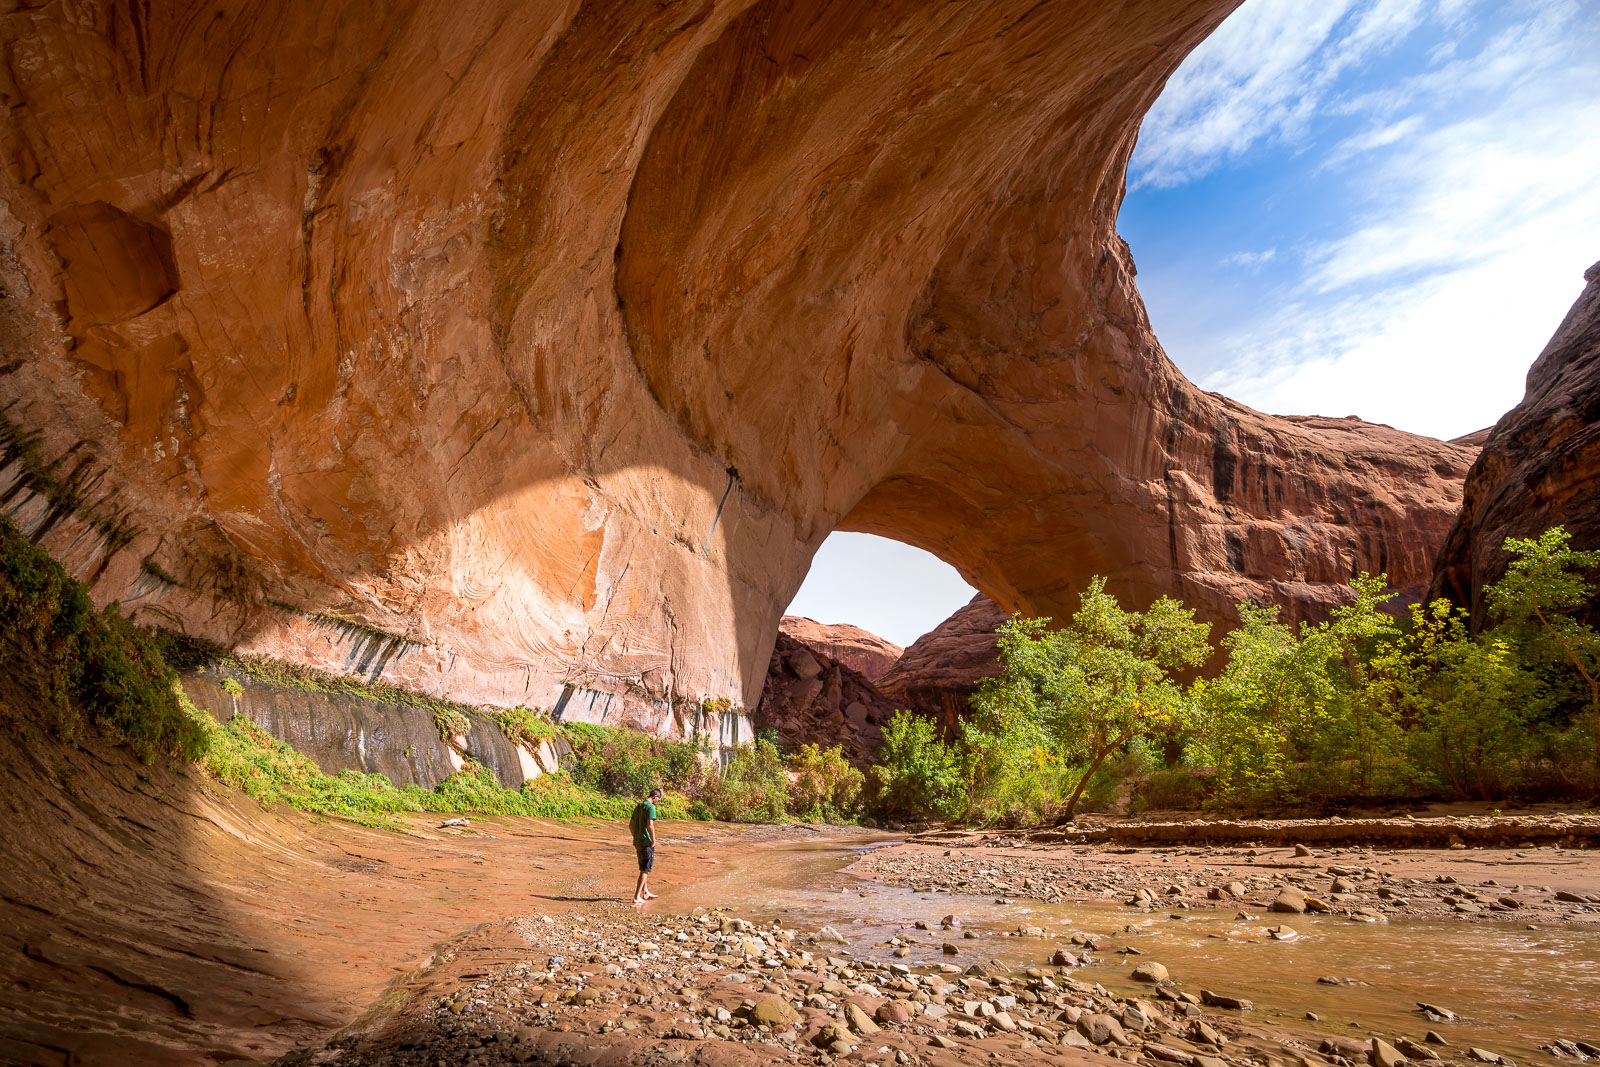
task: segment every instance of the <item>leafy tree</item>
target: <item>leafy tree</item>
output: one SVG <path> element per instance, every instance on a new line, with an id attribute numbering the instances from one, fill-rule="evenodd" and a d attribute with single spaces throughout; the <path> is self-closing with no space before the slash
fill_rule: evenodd
<path id="1" fill-rule="evenodd" d="M 1432 783 L 1447 784 L 1456 795 L 1476 794 L 1484 800 L 1503 793 L 1506 785 L 1505 769 L 1523 744 L 1526 722 L 1516 695 L 1525 683 L 1511 643 L 1492 634 L 1477 639 L 1470 633 L 1466 614 L 1441 598 L 1427 605 L 1410 604 L 1407 632 L 1381 648 L 1372 659 L 1376 667 L 1393 678 L 1395 699 L 1402 723 L 1410 732 L 1411 748 L 1419 755 L 1418 766 L 1428 768 Z"/>
<path id="2" fill-rule="evenodd" d="M 1406 775 L 1403 730 L 1395 713 L 1394 678 L 1373 655 L 1399 632 L 1380 606 L 1389 598 L 1382 579 L 1363 575 L 1352 581 L 1355 600 L 1334 610 L 1326 622 L 1294 628 L 1278 621 L 1278 608 L 1239 604 L 1241 625 L 1223 638 L 1229 659 L 1218 678 L 1193 685 L 1196 733 L 1201 754 L 1215 765 L 1219 790 L 1228 796 L 1283 800 L 1302 792 L 1370 794 L 1378 784 L 1393 790 Z"/>
<path id="3" fill-rule="evenodd" d="M 1574 550 L 1570 545 L 1570 535 L 1559 525 L 1534 538 L 1507 538 L 1503 548 L 1517 557 L 1500 581 L 1485 588 L 1490 615 L 1513 635 L 1519 635 L 1573 669 L 1582 680 L 1587 716 L 1586 727 L 1593 745 L 1591 786 L 1600 792 L 1600 633 L 1572 614 L 1591 605 L 1596 587 L 1580 573 L 1600 568 L 1600 552 Z"/>
<path id="4" fill-rule="evenodd" d="M 1062 820 L 1071 819 L 1087 785 L 1107 759 L 1144 735 L 1180 727 L 1187 709 L 1186 693 L 1173 673 L 1201 665 L 1210 656 L 1209 625 L 1194 621 L 1193 612 L 1170 598 L 1160 598 L 1146 612 L 1126 611 L 1105 588 L 1105 579 L 1096 576 L 1082 595 L 1080 608 L 1064 628 L 1050 632 L 1048 619 L 1013 618 L 998 631 L 1003 673 L 982 683 L 972 699 L 975 716 L 966 735 L 986 764 L 1008 774 L 1057 762 L 1078 768 L 1062 809 Z"/>
<path id="5" fill-rule="evenodd" d="M 798 818 L 827 822 L 843 822 L 856 818 L 865 776 L 845 759 L 839 744 L 823 751 L 817 744 L 806 744 L 788 758 L 788 768 L 795 777 L 789 788 L 789 811 Z"/>
<path id="6" fill-rule="evenodd" d="M 883 743 L 869 772 L 875 809 L 889 816 L 911 816 L 933 813 L 947 819 L 957 818 L 965 811 L 967 798 L 967 778 L 960 753 L 939 739 L 935 721 L 898 709 L 883 730 Z"/>

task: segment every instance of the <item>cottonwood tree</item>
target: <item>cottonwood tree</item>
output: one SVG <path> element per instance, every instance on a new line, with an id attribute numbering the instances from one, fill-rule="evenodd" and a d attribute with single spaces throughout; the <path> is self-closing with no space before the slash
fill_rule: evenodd
<path id="1" fill-rule="evenodd" d="M 1557 525 L 1535 538 L 1506 538 L 1504 549 L 1516 557 L 1501 580 L 1485 589 L 1490 615 L 1505 628 L 1522 632 L 1554 658 L 1570 666 L 1582 680 L 1586 703 L 1586 727 L 1593 745 L 1592 786 L 1600 792 L 1600 636 L 1591 625 L 1572 614 L 1591 605 L 1596 587 L 1581 574 L 1600 567 L 1600 552 L 1573 550 L 1568 532 Z"/>
<path id="2" fill-rule="evenodd" d="M 999 629 L 1000 676 L 983 681 L 971 700 L 976 715 L 966 728 L 966 738 L 979 757 L 979 773 L 1019 776 L 1038 775 L 1048 766 L 1070 768 L 1061 821 L 1071 820 L 1090 780 L 1105 762 L 1137 739 L 1178 729 L 1184 722 L 1187 694 L 1173 674 L 1199 666 L 1210 656 L 1209 624 L 1195 621 L 1193 611 L 1164 596 L 1144 612 L 1126 610 L 1105 588 L 1105 578 L 1095 576 L 1081 596 L 1081 605 L 1066 626 L 1052 632 L 1049 619 L 1015 617 Z"/>

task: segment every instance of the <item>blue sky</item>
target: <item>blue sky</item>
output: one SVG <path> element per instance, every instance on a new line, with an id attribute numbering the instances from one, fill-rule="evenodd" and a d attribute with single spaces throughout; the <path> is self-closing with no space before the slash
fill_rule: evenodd
<path id="1" fill-rule="evenodd" d="M 1176 72 L 1142 127 L 1119 225 L 1139 264 L 1139 286 L 1164 349 L 1194 382 L 1274 414 L 1354 415 L 1445 439 L 1490 425 L 1521 398 L 1525 372 L 1583 286 L 1582 271 L 1600 258 L 1600 3 L 1589 0 L 1496 3 L 1459 0 L 1249 0 Z"/>
<path id="2" fill-rule="evenodd" d="M 1582 271 L 1600 258 L 1600 0 L 1248 0 L 1179 68 L 1141 128 L 1119 224 L 1139 267 L 1138 283 L 1163 348 L 1191 380 L 1266 412 L 1354 416 L 1449 439 L 1491 424 L 1522 397 L 1525 372 L 1583 286 Z M 973 595 L 953 570 L 922 551 L 867 535 L 835 534 L 824 544 L 789 612 L 828 622 L 853 622 L 902 645 L 936 625 Z"/>

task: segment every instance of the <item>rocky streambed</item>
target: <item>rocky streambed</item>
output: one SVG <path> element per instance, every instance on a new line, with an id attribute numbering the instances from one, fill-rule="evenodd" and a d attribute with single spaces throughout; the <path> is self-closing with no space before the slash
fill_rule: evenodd
<path id="1" fill-rule="evenodd" d="M 771 838 L 676 880 L 670 839 L 662 848 L 663 898 L 641 912 L 599 897 L 576 913 L 511 917 L 474 931 L 410 985 L 403 1007 L 374 1026 L 290 1056 L 284 1063 L 415 1064 L 895 1063 L 960 1064 L 1123 1061 L 1184 1067 L 1343 1067 L 1356 1064 L 1581 1062 L 1600 1053 L 1593 1007 L 1600 999 L 1600 903 L 1576 887 L 1595 882 L 1596 867 L 1585 849 L 1387 851 L 1363 849 L 1111 849 L 1043 844 L 975 834 L 955 843 Z"/>

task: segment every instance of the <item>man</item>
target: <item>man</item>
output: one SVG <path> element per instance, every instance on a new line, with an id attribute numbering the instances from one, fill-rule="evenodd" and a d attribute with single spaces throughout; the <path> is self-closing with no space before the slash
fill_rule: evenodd
<path id="1" fill-rule="evenodd" d="M 630 821 L 630 826 L 637 855 L 639 872 L 636 887 L 634 904 L 641 905 L 648 899 L 654 899 L 657 895 L 648 891 L 648 878 L 653 866 L 655 838 L 654 825 L 657 815 L 655 802 L 663 796 L 661 788 L 651 788 L 647 797 L 634 808 Z"/>

